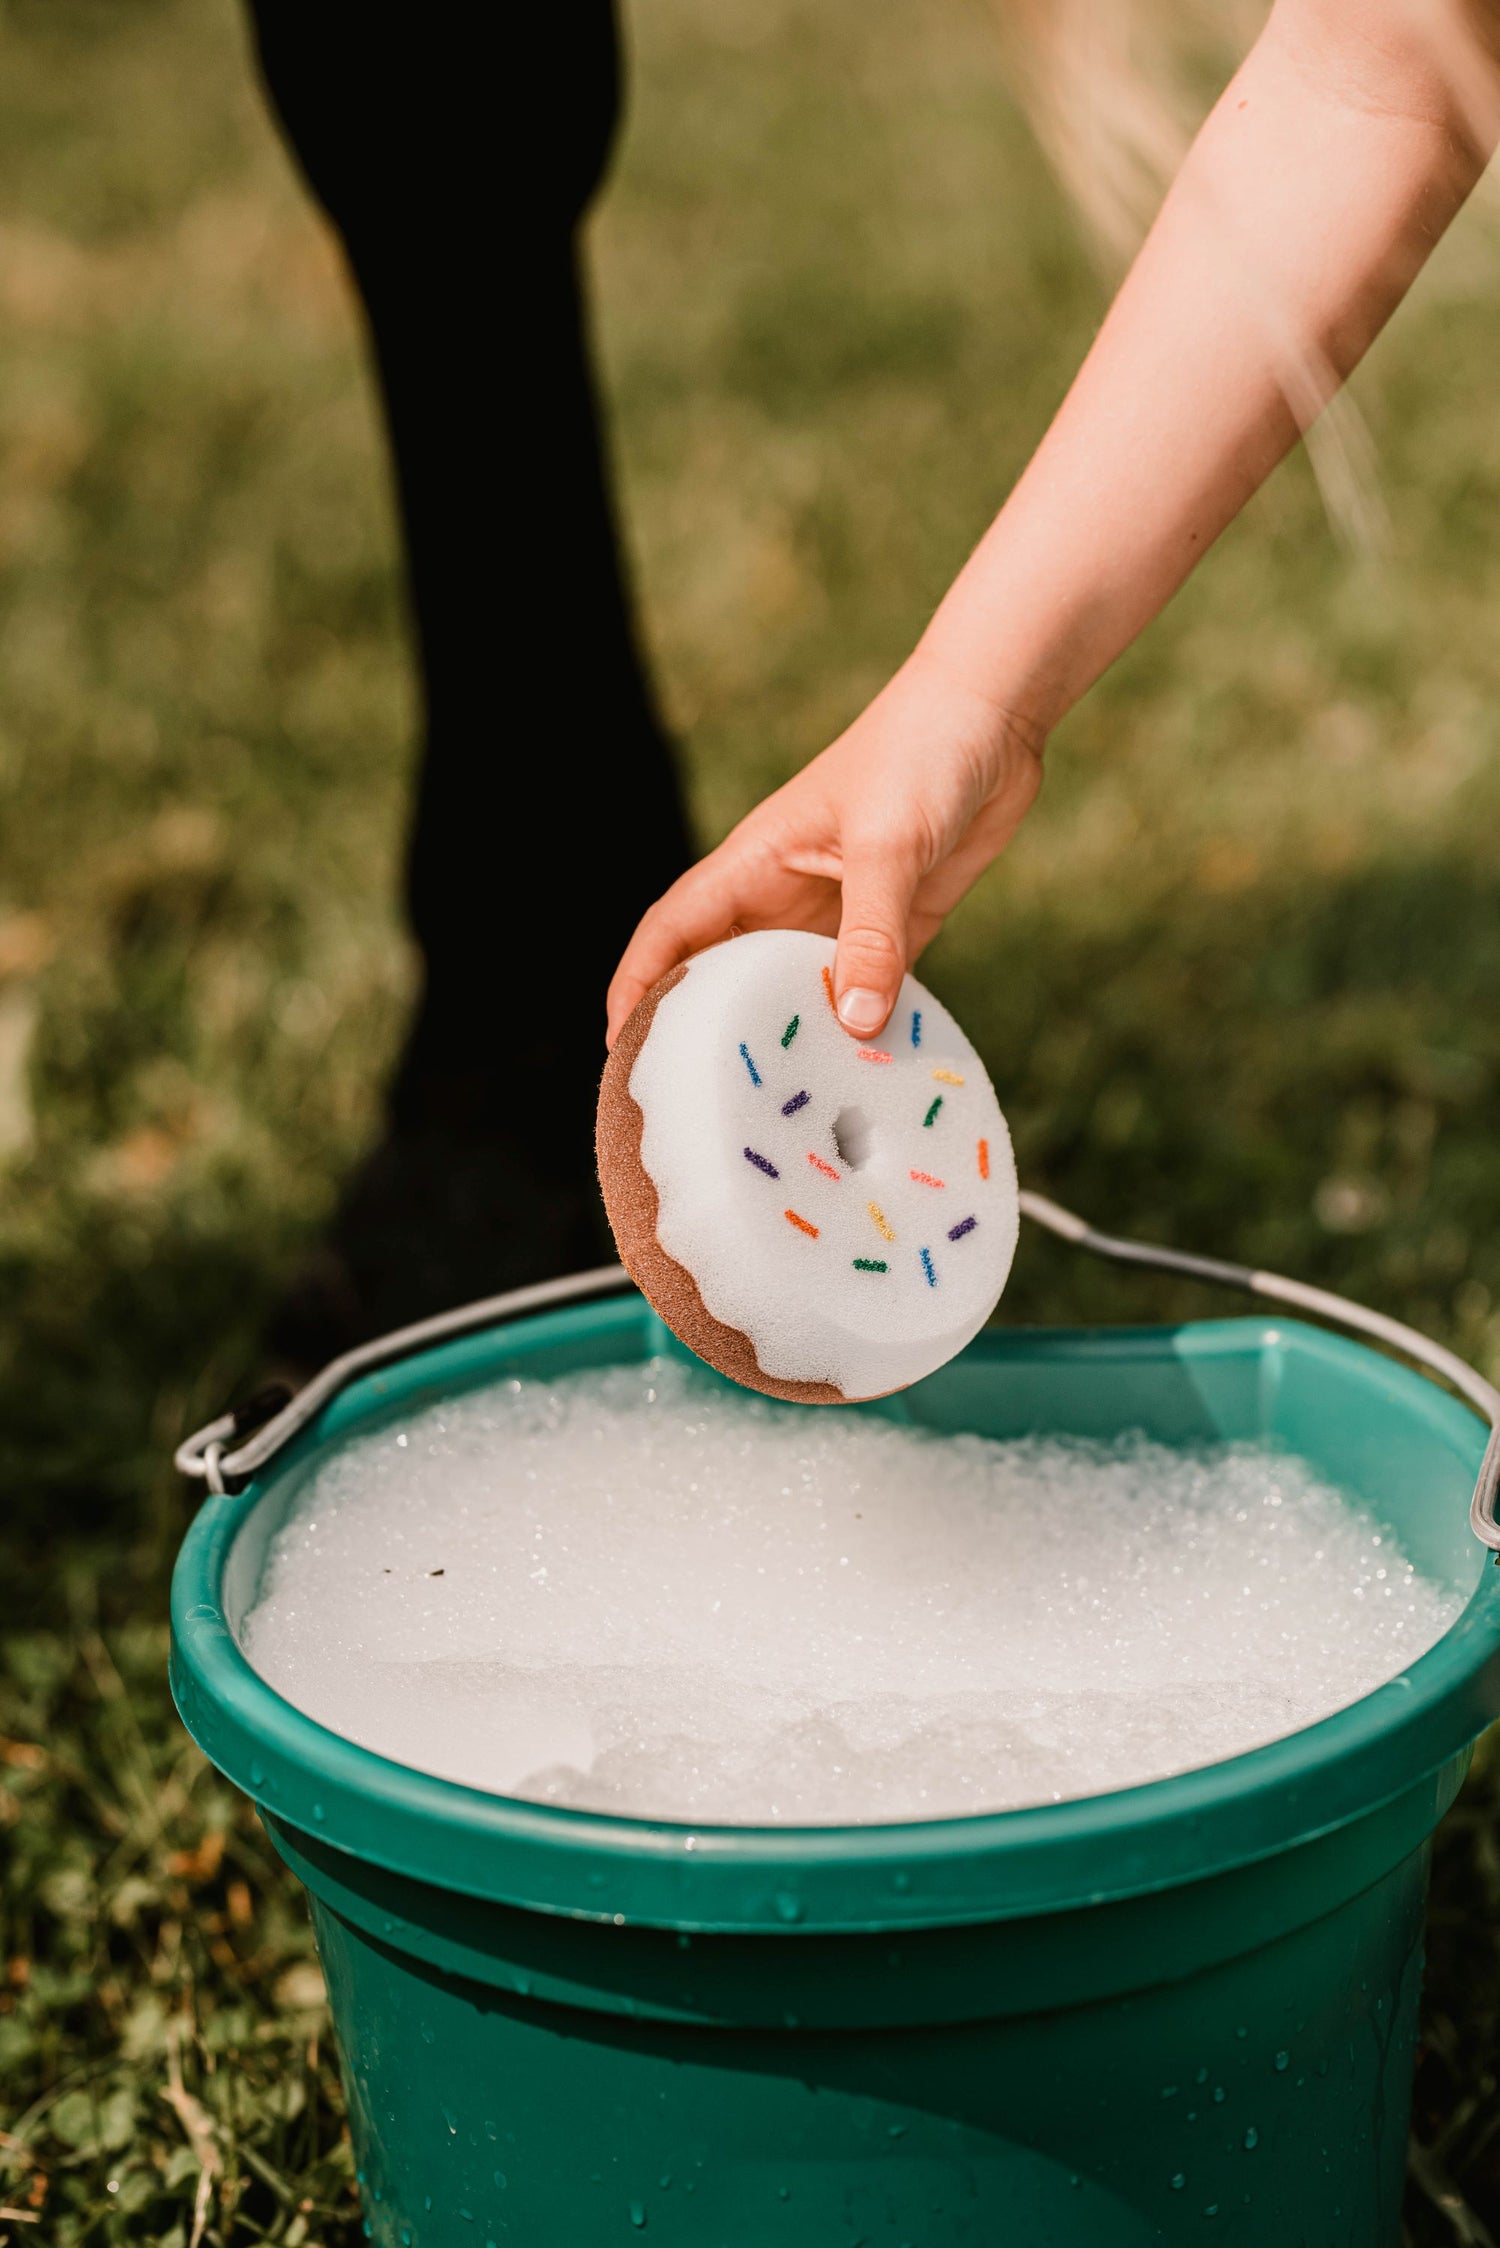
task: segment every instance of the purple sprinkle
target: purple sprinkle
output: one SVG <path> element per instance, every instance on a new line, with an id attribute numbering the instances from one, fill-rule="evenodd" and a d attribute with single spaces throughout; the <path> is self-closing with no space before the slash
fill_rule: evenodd
<path id="1" fill-rule="evenodd" d="M 949 1241 L 956 1241 L 975 1229 L 977 1224 L 976 1218 L 971 1215 L 949 1230 L 948 1237 Z"/>
<path id="2" fill-rule="evenodd" d="M 782 1106 L 782 1114 L 789 1117 L 808 1103 L 811 1095 L 804 1090 L 799 1092 Z"/>
<path id="3" fill-rule="evenodd" d="M 746 1044 L 742 1042 L 739 1047 L 740 1054 L 745 1063 L 753 1084 L 757 1088 L 761 1085 L 762 1080 Z"/>
<path id="4" fill-rule="evenodd" d="M 935 1287 L 937 1283 L 937 1277 L 930 1253 L 929 1248 L 923 1247 L 920 1251 L 920 1257 L 929 1286 Z"/>
<path id="5" fill-rule="evenodd" d="M 747 1146 L 743 1151 L 745 1158 L 770 1178 L 778 1178 L 780 1174 L 777 1168 L 768 1160 Z"/>

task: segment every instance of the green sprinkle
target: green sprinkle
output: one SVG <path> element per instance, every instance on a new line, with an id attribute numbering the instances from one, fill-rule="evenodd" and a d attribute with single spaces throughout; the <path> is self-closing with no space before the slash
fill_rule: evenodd
<path id="1" fill-rule="evenodd" d="M 793 1016 L 782 1035 L 780 1043 L 783 1049 L 788 1047 L 796 1035 L 800 1026 L 800 1013 Z"/>
<path id="2" fill-rule="evenodd" d="M 885 1261 L 860 1258 L 854 1258 L 853 1263 L 854 1269 L 870 1272 L 885 1273 L 889 1268 Z"/>
<path id="3" fill-rule="evenodd" d="M 924 1119 L 924 1127 L 931 1127 L 939 1111 L 943 1105 L 943 1096 L 939 1095 L 932 1102 Z"/>

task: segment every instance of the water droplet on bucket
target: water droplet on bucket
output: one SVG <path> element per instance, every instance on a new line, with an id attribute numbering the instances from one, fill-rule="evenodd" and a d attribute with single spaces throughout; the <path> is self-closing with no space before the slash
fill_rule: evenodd
<path id="1" fill-rule="evenodd" d="M 1185 2188 L 1186 2181 L 1185 2174 L 1177 2173 L 1170 2180 L 1171 2191 L 1179 2191 Z"/>
<path id="2" fill-rule="evenodd" d="M 781 1891 L 776 1894 L 774 1901 L 775 1909 L 778 1917 L 785 1922 L 796 1922 L 802 1917 L 804 1908 L 801 1898 L 793 1891 Z"/>
<path id="3" fill-rule="evenodd" d="M 643 2229 L 647 2222 L 647 2215 L 644 2207 L 639 2201 L 632 2201 L 629 2205 L 629 2217 L 631 2225 L 638 2229 Z"/>
<path id="4" fill-rule="evenodd" d="M 1290 2053 L 1284 2050 L 1277 2052 L 1274 2058 L 1274 2067 L 1279 2072 L 1285 2071 L 1289 2065 Z"/>
<path id="5" fill-rule="evenodd" d="M 1251 2126 L 1246 2129 L 1243 2139 L 1243 2144 L 1246 2151 L 1253 2151 L 1258 2144 L 1259 2135 L 1255 2127 Z"/>

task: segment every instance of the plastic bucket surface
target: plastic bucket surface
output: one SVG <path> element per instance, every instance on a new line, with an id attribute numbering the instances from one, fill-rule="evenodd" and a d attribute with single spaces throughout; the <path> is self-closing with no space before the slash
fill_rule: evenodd
<path id="1" fill-rule="evenodd" d="M 1193 2240 L 1394 2248 L 1405 2154 L 1429 1836 L 1460 1784 L 1474 1738 L 1500 1710 L 1500 1577 L 1466 1527 L 1485 1430 L 1464 1407 L 1377 1352 L 1292 1321 L 1243 1319 L 1164 1329 L 986 1333 L 939 1375 L 866 1411 L 982 1435 L 1144 1433 L 1170 1444 L 1266 1437 L 1354 1491 L 1425 1571 L 1472 1594 L 1450 1631 L 1400 1677 L 1314 1727 L 1218 1765 L 1109 1795 L 988 1816 L 844 1829 L 691 1828 L 520 1803 L 411 1771 L 355 1746 L 294 1710 L 249 1668 L 236 1642 L 271 1538 L 319 1456 L 382 1419 L 503 1374 L 553 1375 L 680 1349 L 638 1297 L 551 1313 L 447 1344 L 364 1379 L 333 1400 L 259 1482 L 205 1502 L 183 1545 L 173 1589 L 173 1684 L 181 1714 L 207 1755 L 255 1800 L 280 1851 L 308 1886 L 341 2049 L 369 2232 L 385 2248 L 654 2241 L 689 2248 L 1121 2248 Z M 1081 1526 L 1108 1567 L 1108 1519 Z"/>

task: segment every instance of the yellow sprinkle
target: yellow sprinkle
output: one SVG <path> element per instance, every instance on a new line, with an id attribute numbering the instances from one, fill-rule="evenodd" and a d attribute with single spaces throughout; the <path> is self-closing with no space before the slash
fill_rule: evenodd
<path id="1" fill-rule="evenodd" d="M 874 1202 L 870 1202 L 867 1206 L 869 1213 L 880 1232 L 887 1242 L 893 1242 L 896 1238 L 894 1233 L 888 1224 L 881 1210 Z"/>
<path id="2" fill-rule="evenodd" d="M 946 1084 L 963 1087 L 965 1079 L 960 1075 L 945 1069 L 936 1069 L 931 1073 L 934 1080 Z"/>

